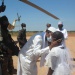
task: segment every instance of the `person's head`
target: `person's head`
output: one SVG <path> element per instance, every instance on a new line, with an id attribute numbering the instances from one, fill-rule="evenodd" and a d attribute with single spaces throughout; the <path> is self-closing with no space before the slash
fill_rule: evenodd
<path id="1" fill-rule="evenodd" d="M 61 45 L 61 44 L 64 39 L 63 33 L 59 31 L 57 31 L 53 33 L 52 36 L 52 42 L 56 41 L 56 43 L 57 41 L 56 46 Z"/>
<path id="2" fill-rule="evenodd" d="M 46 28 L 47 26 L 47 29 L 52 26 L 50 25 L 52 24 L 47 23 Z"/>
<path id="3" fill-rule="evenodd" d="M 24 23 L 21 24 L 22 29 L 26 29 L 26 24 Z"/>
<path id="4" fill-rule="evenodd" d="M 59 30 L 62 30 L 63 26 L 63 22 L 59 21 L 61 22 L 58 22 L 58 26 Z"/>
<path id="5" fill-rule="evenodd" d="M 0 22 L 1 28 L 6 29 L 7 29 L 7 28 L 9 24 L 8 18 L 6 16 L 2 16 L 1 18 L 0 16 Z"/>
<path id="6" fill-rule="evenodd" d="M 48 42 L 51 42 L 51 36 L 56 30 L 57 29 L 53 27 L 49 27 L 47 31 L 46 29 L 46 35 Z"/>

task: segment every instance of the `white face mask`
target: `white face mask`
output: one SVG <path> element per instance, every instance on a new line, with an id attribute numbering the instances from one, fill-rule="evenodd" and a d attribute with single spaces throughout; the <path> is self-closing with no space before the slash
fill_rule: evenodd
<path id="1" fill-rule="evenodd" d="M 52 41 L 52 37 L 50 36 L 51 37 L 47 37 L 47 41 L 50 42 Z"/>
<path id="2" fill-rule="evenodd" d="M 23 29 L 26 29 L 26 27 L 23 27 Z"/>

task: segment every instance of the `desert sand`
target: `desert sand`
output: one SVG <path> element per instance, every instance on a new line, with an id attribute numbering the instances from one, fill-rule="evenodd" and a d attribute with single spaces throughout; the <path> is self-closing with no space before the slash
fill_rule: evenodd
<path id="1" fill-rule="evenodd" d="M 66 44 L 67 46 L 70 50 L 72 57 L 74 57 L 75 59 L 75 34 L 69 34 L 67 41 L 66 39 Z M 46 67 L 41 67 L 43 68 L 38 67 L 41 65 L 39 64 L 41 63 L 37 62 L 38 70 L 38 75 L 47 75 L 48 68 Z M 13 57 L 13 64 L 15 69 L 17 69 L 17 61 L 18 57 L 14 56 Z M 75 75 L 75 71 L 74 71 L 72 75 Z M 16 40 L 16 37 L 13 37 L 14 40 Z M 27 37 L 28 40 L 30 37 Z M 74 62 L 75 64 L 75 61 Z"/>

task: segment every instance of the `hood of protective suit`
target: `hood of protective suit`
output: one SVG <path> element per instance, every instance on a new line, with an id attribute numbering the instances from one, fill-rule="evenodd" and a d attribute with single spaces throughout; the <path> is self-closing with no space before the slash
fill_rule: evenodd
<path id="1" fill-rule="evenodd" d="M 54 33 L 55 32 L 57 31 L 56 28 L 52 27 L 49 27 L 48 30 Z"/>

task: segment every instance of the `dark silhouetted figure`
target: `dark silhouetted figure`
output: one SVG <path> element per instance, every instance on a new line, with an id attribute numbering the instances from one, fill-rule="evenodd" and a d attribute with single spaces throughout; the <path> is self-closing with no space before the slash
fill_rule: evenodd
<path id="1" fill-rule="evenodd" d="M 13 75 L 13 63 L 12 56 L 14 55 L 18 56 L 19 50 L 18 46 L 16 45 L 9 32 L 8 29 L 9 22 L 7 17 L 6 16 L 2 16 L 1 18 L 0 16 L 0 22 L 1 30 L 0 28 L 1 34 L 1 36 L 2 38 L 0 43 L 2 48 L 0 48 L 0 50 L 3 54 L 2 68 L 2 75 Z M 0 53 L 0 55 L 1 55 L 1 54 Z"/>
<path id="2" fill-rule="evenodd" d="M 26 36 L 26 24 L 22 23 L 21 26 L 22 28 L 19 32 L 17 39 L 19 43 L 19 47 L 22 48 L 27 41 Z"/>

